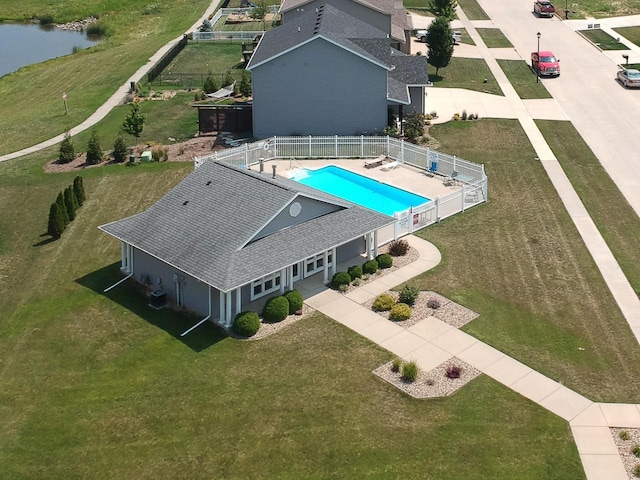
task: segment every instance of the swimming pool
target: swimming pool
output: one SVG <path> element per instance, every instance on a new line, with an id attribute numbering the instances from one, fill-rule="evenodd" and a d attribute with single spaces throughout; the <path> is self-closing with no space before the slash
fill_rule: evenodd
<path id="1" fill-rule="evenodd" d="M 309 186 L 387 215 L 393 216 L 395 212 L 403 211 L 429 202 L 431 199 L 391 186 L 335 166 L 331 165 L 316 170 L 302 169 L 294 173 L 291 179 L 303 184 Z"/>

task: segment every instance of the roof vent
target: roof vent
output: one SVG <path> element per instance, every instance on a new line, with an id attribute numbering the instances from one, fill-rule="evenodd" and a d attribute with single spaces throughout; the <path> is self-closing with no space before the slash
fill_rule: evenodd
<path id="1" fill-rule="evenodd" d="M 206 184 L 207 186 L 211 184 L 213 182 L 209 180 L 209 181 L 206 182 Z"/>
<path id="2" fill-rule="evenodd" d="M 299 33 L 301 30 L 301 29 L 299 26 L 297 30 L 298 30 Z"/>
<path id="3" fill-rule="evenodd" d="M 272 165 L 272 178 L 275 179 L 276 177 L 276 165 Z"/>
<path id="4" fill-rule="evenodd" d="M 183 203 L 183 206 L 186 206 L 189 202 L 189 200 L 185 200 Z"/>

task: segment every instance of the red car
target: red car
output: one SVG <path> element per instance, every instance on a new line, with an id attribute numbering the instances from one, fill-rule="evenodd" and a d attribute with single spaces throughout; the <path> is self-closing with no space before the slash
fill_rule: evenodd
<path id="1" fill-rule="evenodd" d="M 560 68 L 559 61 L 551 51 L 531 52 L 531 65 L 534 72 L 538 72 L 538 76 L 553 76 L 558 77 L 560 74 Z"/>

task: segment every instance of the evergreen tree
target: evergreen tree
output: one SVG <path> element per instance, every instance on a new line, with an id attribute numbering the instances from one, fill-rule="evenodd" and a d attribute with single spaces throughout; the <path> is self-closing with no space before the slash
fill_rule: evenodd
<path id="1" fill-rule="evenodd" d="M 67 132 L 63 140 L 60 145 L 59 155 L 59 159 L 60 163 L 69 163 L 75 159 L 75 149 L 70 136 L 69 132 Z"/>
<path id="2" fill-rule="evenodd" d="M 140 112 L 140 104 L 137 102 L 133 102 L 131 105 L 131 109 L 130 113 L 126 116 L 122 126 L 123 130 L 127 133 L 131 135 L 136 137 L 136 142 L 137 142 L 144 128 L 144 125 L 146 121 L 146 115 Z"/>
<path id="3" fill-rule="evenodd" d="M 79 206 L 82 206 L 86 198 L 85 189 L 84 191 L 83 181 L 82 177 L 79 175 L 74 178 L 73 189 L 77 199 Z"/>
<path id="4" fill-rule="evenodd" d="M 234 80 L 230 72 L 231 71 L 227 71 L 223 80 L 223 85 L 221 86 L 225 87 L 230 85 L 234 83 Z"/>
<path id="5" fill-rule="evenodd" d="M 70 220 L 66 204 L 64 198 L 63 193 L 61 192 L 60 191 L 57 197 L 56 202 L 58 205 L 61 212 L 65 227 L 70 223 Z"/>
<path id="6" fill-rule="evenodd" d="M 404 133 L 407 138 L 413 143 L 417 138 L 424 135 L 424 115 L 417 112 L 413 112 L 405 117 L 405 122 Z"/>
<path id="7" fill-rule="evenodd" d="M 215 92 L 220 89 L 219 88 L 219 84 L 218 83 L 212 75 L 213 74 L 209 73 L 204 82 L 203 87 L 205 93 L 211 93 Z"/>
<path id="8" fill-rule="evenodd" d="M 91 165 L 97 164 L 102 162 L 103 156 L 103 152 L 101 148 L 98 135 L 96 130 L 93 130 L 87 146 L 86 162 Z"/>
<path id="9" fill-rule="evenodd" d="M 51 204 L 48 222 L 48 234 L 52 236 L 55 240 L 56 239 L 60 238 L 66 226 L 64 221 L 63 214 L 57 202 Z"/>
<path id="10" fill-rule="evenodd" d="M 248 72 L 244 71 L 239 85 L 239 90 L 240 94 L 244 97 L 248 97 L 251 96 L 252 92 L 252 88 L 250 80 L 250 76 Z"/>
<path id="11" fill-rule="evenodd" d="M 436 68 L 436 77 L 440 68 L 445 68 L 449 63 L 453 53 L 454 46 L 452 40 L 452 34 L 448 20 L 443 17 L 436 17 L 430 26 L 427 32 L 426 40 L 428 44 L 428 63 Z"/>
<path id="12" fill-rule="evenodd" d="M 457 0 L 430 0 L 428 6 L 429 11 L 434 14 L 435 17 L 443 17 L 449 21 L 453 20 L 456 15 L 455 11 L 457 6 Z"/>
<path id="13" fill-rule="evenodd" d="M 74 221 L 76 214 L 76 203 L 74 200 L 73 190 L 72 187 L 67 187 L 64 191 L 64 201 L 70 221 Z"/>
<path id="14" fill-rule="evenodd" d="M 125 161 L 127 157 L 128 153 L 128 148 L 126 143 L 122 135 L 118 135 L 114 143 L 112 155 L 115 162 L 121 163 Z"/>

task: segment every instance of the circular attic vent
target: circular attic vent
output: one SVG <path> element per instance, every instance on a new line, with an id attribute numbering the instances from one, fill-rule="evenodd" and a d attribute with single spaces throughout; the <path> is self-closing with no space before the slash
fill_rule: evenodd
<path id="1" fill-rule="evenodd" d="M 302 209 L 302 207 L 300 203 L 299 202 L 295 202 L 291 204 L 289 211 L 290 216 L 294 217 L 298 216 Z"/>

